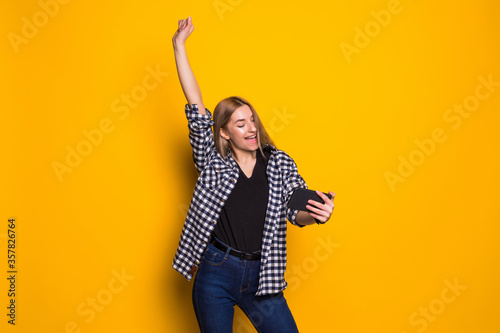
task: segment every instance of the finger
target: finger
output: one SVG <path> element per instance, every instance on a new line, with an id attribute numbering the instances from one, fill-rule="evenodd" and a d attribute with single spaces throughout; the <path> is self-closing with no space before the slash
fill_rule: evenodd
<path id="1" fill-rule="evenodd" d="M 329 191 L 329 194 L 333 196 L 332 197 L 331 199 L 326 195 L 320 191 L 316 191 L 318 195 L 322 198 L 325 204 L 333 209 L 334 205 L 333 201 L 334 197 L 335 194 L 333 192 Z"/>
<path id="2" fill-rule="evenodd" d="M 329 220 L 329 218 L 324 216 L 322 216 L 312 213 L 309 212 L 309 215 L 317 220 L 322 221 L 320 222 L 325 222 Z"/>
<path id="3" fill-rule="evenodd" d="M 326 206 L 327 205 L 331 205 L 332 203 L 332 202 L 328 196 L 322 192 L 320 191 L 316 191 L 316 194 L 318 194 L 318 196 L 322 199 Z"/>
<path id="4" fill-rule="evenodd" d="M 333 201 L 335 198 L 335 193 L 331 191 L 329 191 L 329 193 L 332 197 L 329 201 L 331 202 L 332 212 L 335 206 L 334 202 Z"/>
<path id="5" fill-rule="evenodd" d="M 312 205 L 320 209 L 324 209 L 323 208 L 325 205 L 323 203 L 316 201 L 312 199 L 309 199 L 308 202 L 309 205 Z"/>
<path id="6" fill-rule="evenodd" d="M 323 209 L 319 209 L 309 205 L 306 206 L 306 207 L 309 211 L 314 213 L 318 215 L 319 216 L 327 217 L 328 218 L 331 214 L 332 213 L 328 210 Z"/>
<path id="7" fill-rule="evenodd" d="M 333 212 L 333 208 L 334 206 L 333 202 L 332 202 L 328 204 L 323 204 L 319 202 L 313 200 L 309 200 L 308 202 L 309 204 L 308 206 L 313 207 L 313 206 L 317 209 L 318 209 L 324 212 L 329 215 Z M 307 208 L 307 206 L 305 207 Z"/>
<path id="8" fill-rule="evenodd" d="M 320 191 L 316 191 L 316 192 L 324 202 L 326 204 L 330 203 L 332 202 L 330 198 L 322 192 Z"/>

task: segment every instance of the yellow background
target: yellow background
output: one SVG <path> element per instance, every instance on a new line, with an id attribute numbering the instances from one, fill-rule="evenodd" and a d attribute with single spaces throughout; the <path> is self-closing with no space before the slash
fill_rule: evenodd
<path id="1" fill-rule="evenodd" d="M 499 123 L 500 89 L 498 85 L 456 129 L 443 118 L 449 109 L 474 95 L 481 76 L 500 83 L 500 7 L 496 0 L 446 1 L 402 0 L 386 27 L 376 23 L 373 15 L 394 5 L 389 1 L 258 1 L 254 0 L 158 1 L 71 1 L 52 8 L 53 14 L 45 22 L 39 1 L 2 1 L 0 8 L 1 59 L 0 64 L 1 153 L 0 296 L 1 332 L 196 332 L 197 326 L 191 303 L 191 284 L 170 267 L 197 175 L 192 163 L 184 110 L 185 101 L 177 78 L 171 40 L 179 19 L 192 15 L 195 30 L 186 45 L 208 109 L 227 96 L 242 95 L 255 106 L 278 146 L 293 157 L 310 188 L 336 192 L 336 206 L 332 220 L 327 225 L 288 229 L 289 287 L 285 294 L 301 332 L 383 333 L 446 332 L 498 332 L 500 304 L 499 241 Z M 7 218 L 16 218 L 17 315 L 15 328 L 7 324 Z M 81 162 L 59 180 L 52 163 L 66 164 L 67 146 L 73 149 L 87 140 L 82 131 L 97 129 L 103 119 L 111 120 L 113 127 Z M 168 73 L 125 118 L 113 111 L 112 102 L 139 89 L 148 73 L 147 67 Z M 386 179 L 387 172 L 397 174 L 402 159 L 426 157 L 392 188 Z M 372 28 L 368 43 L 347 59 L 341 49 L 342 42 L 355 46 L 356 29 Z M 414 141 L 428 141 L 436 127 L 447 137 L 425 156 Z M 22 43 L 13 47 L 12 34 L 22 36 L 25 19 L 32 22 L 35 15 L 40 28 Z M 251 332 L 248 320 L 237 310 L 234 332 Z M 101 300 L 91 319 L 91 299 Z M 128 280 L 121 284 L 114 274 L 126 272 Z M 326 241 L 336 245 L 330 253 L 322 246 Z M 464 286 L 454 294 L 448 283 Z"/>

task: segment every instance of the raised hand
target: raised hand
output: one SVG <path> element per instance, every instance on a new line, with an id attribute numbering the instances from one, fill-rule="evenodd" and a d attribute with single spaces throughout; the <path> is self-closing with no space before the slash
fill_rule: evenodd
<path id="1" fill-rule="evenodd" d="M 178 21 L 178 29 L 175 33 L 172 39 L 174 46 L 181 44 L 184 44 L 187 39 L 194 29 L 192 22 L 191 16 L 190 15 L 187 19 Z"/>
<path id="2" fill-rule="evenodd" d="M 194 29 L 190 15 L 187 19 L 178 21 L 178 29 L 175 33 L 172 39 L 173 41 L 174 52 L 177 70 L 182 88 L 189 105 L 197 104 L 200 114 L 206 114 L 205 108 L 202 99 L 201 91 L 193 72 L 189 63 L 185 42 Z"/>

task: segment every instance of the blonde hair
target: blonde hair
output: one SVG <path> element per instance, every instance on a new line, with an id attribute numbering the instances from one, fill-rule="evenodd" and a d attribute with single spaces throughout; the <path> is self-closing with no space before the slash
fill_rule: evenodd
<path id="1" fill-rule="evenodd" d="M 265 156 L 262 149 L 262 145 L 270 144 L 274 146 L 274 143 L 263 126 L 257 113 L 251 104 L 246 100 L 237 96 L 231 96 L 220 101 L 215 108 L 213 117 L 214 125 L 213 124 L 214 140 L 215 146 L 217 150 L 223 158 L 227 157 L 230 145 L 228 140 L 224 139 L 220 134 L 220 129 L 223 128 L 224 130 L 227 124 L 235 110 L 244 105 L 248 106 L 252 112 L 256 129 L 257 129 L 257 141 L 261 154 Z"/>

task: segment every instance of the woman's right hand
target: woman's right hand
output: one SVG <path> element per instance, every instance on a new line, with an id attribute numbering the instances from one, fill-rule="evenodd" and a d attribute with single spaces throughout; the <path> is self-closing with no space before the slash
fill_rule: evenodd
<path id="1" fill-rule="evenodd" d="M 175 33 L 172 39 L 174 46 L 181 44 L 184 44 L 187 39 L 194 29 L 194 27 L 192 23 L 191 17 L 190 15 L 187 19 L 178 21 L 178 29 Z"/>
<path id="2" fill-rule="evenodd" d="M 185 46 L 185 42 L 194 29 L 190 16 L 184 20 L 179 20 L 178 25 L 179 25 L 178 29 L 174 35 L 172 40 L 173 40 L 174 53 L 178 75 L 185 96 L 189 105 L 197 104 L 199 114 L 206 114 L 205 108 L 202 99 L 200 88 L 197 82 L 188 60 L 187 51 Z"/>

